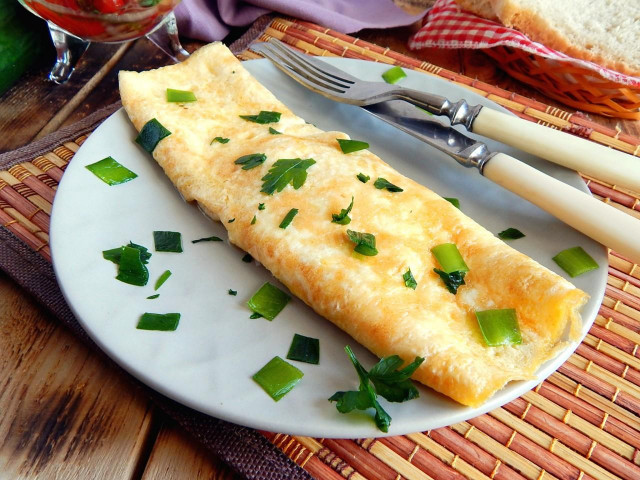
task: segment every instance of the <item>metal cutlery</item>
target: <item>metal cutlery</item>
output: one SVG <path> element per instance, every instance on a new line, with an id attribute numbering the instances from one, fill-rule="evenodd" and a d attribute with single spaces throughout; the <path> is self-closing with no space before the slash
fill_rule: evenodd
<path id="1" fill-rule="evenodd" d="M 379 82 L 363 81 L 314 57 L 297 52 L 275 38 L 270 41 L 253 45 L 251 49 L 271 60 L 287 74 L 311 90 L 335 101 L 361 106 L 371 105 L 390 100 L 403 100 L 426 110 L 434 115 L 447 117 L 452 125 L 461 124 L 468 130 L 512 146 L 534 155 L 616 185 L 640 191 L 640 160 L 632 156 L 563 132 L 555 130 L 479 105 L 471 106 L 464 100 L 452 102 L 442 96 Z"/>

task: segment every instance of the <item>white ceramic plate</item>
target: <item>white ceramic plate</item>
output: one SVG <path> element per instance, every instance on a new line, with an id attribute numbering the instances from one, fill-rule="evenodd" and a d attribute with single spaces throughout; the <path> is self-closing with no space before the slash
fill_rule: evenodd
<path id="1" fill-rule="evenodd" d="M 55 270 L 63 293 L 82 325 L 102 349 L 133 375 L 160 392 L 195 409 L 235 423 L 271 431 L 320 437 L 368 437 L 381 435 L 373 423 L 370 412 L 343 415 L 326 399 L 336 391 L 357 388 L 357 376 L 342 348 L 349 343 L 367 368 L 377 361 L 373 355 L 295 298 L 273 322 L 249 319 L 250 312 L 244 304 L 266 280 L 277 283 L 261 265 L 242 263 L 243 252 L 228 244 L 224 227 L 205 218 L 196 207 L 185 203 L 157 165 L 132 141 L 137 134 L 122 109 L 104 122 L 82 146 L 67 169 L 56 196 L 51 222 L 51 244 Z M 358 108 L 331 102 L 302 88 L 264 60 L 246 62 L 245 67 L 297 114 L 325 130 L 340 130 L 371 143 L 371 150 L 403 173 L 446 197 L 459 197 L 463 211 L 493 233 L 514 226 L 528 235 L 510 244 L 557 273 L 566 276 L 551 259 L 558 251 L 577 245 L 583 246 L 602 267 L 572 281 L 592 297 L 583 310 L 583 333 L 590 327 L 603 295 L 607 275 L 605 249 L 530 204 L 407 135 L 393 129 Z M 403 404 L 382 403 L 393 419 L 388 435 L 422 431 L 455 423 L 498 407 L 531 389 L 537 382 L 513 382 L 478 409 L 464 407 L 422 386 L 420 398 Z M 306 374 L 301 382 L 279 402 L 272 401 L 250 377 L 275 355 L 286 356 L 294 332 L 320 339 L 321 359 L 318 366 L 294 362 Z M 133 241 L 153 249 L 153 230 L 169 230 L 182 232 L 184 253 L 154 253 L 149 264 L 150 280 L 146 287 L 135 287 L 115 280 L 116 265 L 102 259 L 101 251 Z M 450 83 L 409 70 L 403 85 L 498 108 L 494 103 Z M 140 176 L 128 183 L 110 188 L 83 167 L 110 155 Z M 135 325 L 142 312 L 180 312 L 182 316 L 177 332 L 137 331 Z M 586 191 L 585 185 L 575 173 L 530 157 L 491 140 L 489 146 L 518 157 L 568 183 Z M 386 65 L 346 59 L 326 59 L 333 64 L 361 78 L 378 81 Z M 540 380 L 553 372 L 571 354 L 576 344 L 539 369 Z M 159 275 L 169 268 L 173 274 L 159 291 L 159 299 L 147 300 Z M 221 236 L 225 242 L 191 244 L 191 240 L 212 235 Z M 227 295 L 228 288 L 239 291 L 237 296 Z"/>

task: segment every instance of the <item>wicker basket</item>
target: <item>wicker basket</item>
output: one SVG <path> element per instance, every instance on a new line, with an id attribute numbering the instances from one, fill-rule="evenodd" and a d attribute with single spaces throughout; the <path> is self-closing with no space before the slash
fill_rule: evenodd
<path id="1" fill-rule="evenodd" d="M 574 108 L 607 116 L 636 120 L 640 119 L 640 88 L 621 84 L 607 79 L 601 76 L 597 72 L 528 53 L 511 47 L 501 46 L 482 50 L 498 62 L 499 66 L 511 76 L 526 84 L 532 86 L 546 95 Z"/>

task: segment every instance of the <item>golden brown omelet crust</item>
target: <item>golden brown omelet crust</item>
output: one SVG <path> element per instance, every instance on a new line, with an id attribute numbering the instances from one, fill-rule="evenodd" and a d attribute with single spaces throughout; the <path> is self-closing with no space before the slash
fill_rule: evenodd
<path id="1" fill-rule="evenodd" d="M 417 355 L 426 359 L 413 378 L 467 405 L 478 406 L 511 380 L 531 378 L 541 363 L 556 354 L 568 326 L 574 338 L 579 329 L 579 309 L 588 297 L 565 280 L 503 243 L 435 193 L 396 172 L 368 150 L 344 155 L 335 138 L 348 138 L 344 133 L 322 131 L 300 119 L 248 74 L 226 47 L 218 43 L 203 47 L 184 63 L 142 73 L 120 72 L 120 88 L 124 107 L 138 131 L 150 118 L 156 118 L 173 133 L 159 143 L 153 155 L 187 201 L 196 201 L 213 217 L 221 220 L 229 232 L 229 239 L 264 265 L 296 295 L 380 357 L 397 354 L 409 362 Z M 493 348 L 485 346 L 473 311 L 494 308 L 517 308 L 523 339 L 523 345 Z M 307 182 L 297 191 L 290 186 L 270 196 L 260 192 L 263 177 L 278 158 L 313 158 L 317 163 L 309 168 Z M 432 269 L 438 266 L 429 249 L 444 242 L 456 243 L 470 269 L 464 285 L 455 296 L 448 292 Z M 375 234 L 379 254 L 371 258 L 355 254 L 346 233 L 347 229 Z M 241 120 L 238 115 L 257 114 L 261 109 L 282 112 L 279 124 L 262 125 Z M 199 100 L 184 106 L 165 102 L 165 88 L 192 90 Z M 233 160 L 250 153 L 266 153 L 265 164 L 244 172 Z M 331 214 L 344 209 L 355 198 L 349 226 L 331 223 Z M 375 179 L 382 176 L 405 190 L 399 194 L 373 188 Z M 286 231 L 277 227 L 291 207 L 300 211 Z M 405 286 L 401 275 L 410 267 L 419 286 L 415 291 Z M 355 178 L 359 171 L 372 177 L 366 185 Z M 210 143 L 215 136 L 231 138 L 228 144 Z M 267 127 L 274 126 L 283 135 L 270 135 Z M 265 210 L 258 210 L 258 203 L 265 203 Z"/>

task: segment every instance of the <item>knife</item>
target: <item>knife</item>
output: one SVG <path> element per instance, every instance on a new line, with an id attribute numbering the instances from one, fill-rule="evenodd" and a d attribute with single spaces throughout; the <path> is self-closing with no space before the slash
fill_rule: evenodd
<path id="1" fill-rule="evenodd" d="M 444 125 L 434 118 L 428 117 L 413 106 L 401 100 L 393 100 L 363 107 L 364 110 L 383 121 L 447 154 L 463 166 L 476 169 L 485 177 L 539 207 L 584 234 L 636 262 L 640 262 L 640 220 L 633 217 L 506 154 L 498 152 L 491 152 L 485 144 L 469 137 L 453 128 Z"/>

